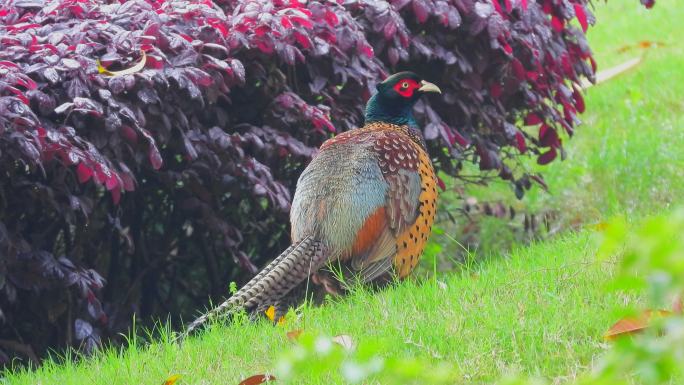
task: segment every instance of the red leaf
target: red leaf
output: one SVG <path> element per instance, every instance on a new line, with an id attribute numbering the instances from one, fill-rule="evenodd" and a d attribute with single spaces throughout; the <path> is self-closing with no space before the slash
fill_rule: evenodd
<path id="1" fill-rule="evenodd" d="M 186 34 L 181 33 L 178 35 L 187 41 L 191 43 L 195 40 L 194 39 L 188 35 Z"/>
<path id="2" fill-rule="evenodd" d="M 107 177 L 105 173 L 102 169 L 101 165 L 96 165 L 96 167 L 94 170 L 93 177 L 96 183 L 101 184 L 103 184 L 107 179 Z"/>
<path id="3" fill-rule="evenodd" d="M 121 195 L 121 190 L 120 188 L 116 188 L 109 191 L 111 192 L 112 200 L 115 205 L 118 205 L 120 201 Z"/>
<path id="4" fill-rule="evenodd" d="M 553 17 L 552 15 L 551 23 L 552 27 L 558 32 L 562 32 L 564 28 L 564 21 L 558 17 L 554 15 Z"/>
<path id="5" fill-rule="evenodd" d="M 493 97 L 497 99 L 502 95 L 502 93 L 503 89 L 501 85 L 497 83 L 495 83 L 490 86 L 490 92 Z"/>
<path id="6" fill-rule="evenodd" d="M 224 38 L 228 35 L 228 29 L 223 21 L 217 18 L 211 18 L 207 19 L 208 24 L 219 31 Z"/>
<path id="7" fill-rule="evenodd" d="M 583 113 L 585 110 L 585 105 L 583 97 L 580 90 L 576 87 L 574 87 L 573 98 L 575 101 L 575 106 L 576 110 L 580 113 Z"/>
<path id="8" fill-rule="evenodd" d="M 160 169 L 163 163 L 163 161 L 161 155 L 159 151 L 155 145 L 151 145 L 149 150 L 148 155 L 149 160 L 152 165 L 152 167 L 156 170 Z"/>
<path id="9" fill-rule="evenodd" d="M 526 72 L 523 65 L 522 64 L 518 59 L 513 59 L 511 63 L 514 75 L 518 80 L 522 80 L 526 79 Z"/>
<path id="10" fill-rule="evenodd" d="M 551 147 L 556 148 L 560 147 L 560 141 L 557 133 L 555 129 L 550 128 L 543 124 L 542 128 L 546 127 L 547 129 L 542 133 L 540 129 L 540 144 L 545 147 Z"/>
<path id="11" fill-rule="evenodd" d="M 575 2 L 574 7 L 575 13 L 578 20 L 584 32 L 586 33 L 588 28 L 587 17 L 583 5 Z"/>
<path id="12" fill-rule="evenodd" d="M 393 38 L 397 30 L 397 26 L 394 22 L 390 20 L 389 22 L 385 24 L 383 28 L 383 32 L 385 39 L 389 40 Z M 396 62 L 396 60 L 393 61 Z"/>
<path id="13" fill-rule="evenodd" d="M 565 73 L 568 77 L 572 77 L 573 73 L 573 70 L 569 55 L 563 55 L 561 58 L 561 64 L 563 69 Z"/>
<path id="14" fill-rule="evenodd" d="M 293 34 L 295 39 L 302 47 L 306 49 L 311 47 L 311 43 L 307 36 L 295 31 Z"/>
<path id="15" fill-rule="evenodd" d="M 20 99 L 24 104 L 29 105 L 29 101 L 23 93 L 18 89 L 14 87 L 10 86 L 9 86 L 5 89 L 8 89 L 13 93 L 17 96 L 16 97 Z"/>
<path id="16" fill-rule="evenodd" d="M 536 125 L 542 123 L 541 119 L 538 115 L 534 113 L 529 113 L 525 119 L 524 124 L 528 126 Z"/>
<path id="17" fill-rule="evenodd" d="M 19 68 L 19 66 L 15 63 L 8 61 L 0 61 L 0 66 L 5 67 L 15 68 Z"/>
<path id="18" fill-rule="evenodd" d="M 255 35 L 258 36 L 262 36 L 271 31 L 271 29 L 269 26 L 265 25 L 261 25 L 254 30 Z"/>
<path id="19" fill-rule="evenodd" d="M 289 29 L 293 27 L 292 23 L 291 22 L 287 16 L 283 16 L 281 19 L 281 24 L 284 28 Z"/>
<path id="20" fill-rule="evenodd" d="M 525 153 L 527 148 L 526 147 L 526 143 L 525 139 L 523 135 L 519 130 L 515 135 L 516 142 L 516 146 L 521 153 Z"/>
<path id="21" fill-rule="evenodd" d="M 551 148 L 550 150 L 542 154 L 538 157 L 537 162 L 540 165 L 545 165 L 549 163 L 555 159 L 557 155 L 556 149 L 555 148 Z"/>
<path id="22" fill-rule="evenodd" d="M 366 44 L 361 44 L 359 47 L 359 49 L 363 54 L 369 58 L 372 58 L 374 55 L 373 48 Z"/>
<path id="23" fill-rule="evenodd" d="M 499 14 L 503 14 L 502 9 L 500 5 L 499 0 L 492 0 L 491 2 L 495 9 Z"/>
<path id="24" fill-rule="evenodd" d="M 262 40 L 260 40 L 256 42 L 257 48 L 262 52 L 266 54 L 270 54 L 273 53 L 274 49 L 272 45 Z"/>
<path id="25" fill-rule="evenodd" d="M 444 181 L 438 176 L 437 177 L 437 183 L 441 190 L 441 191 L 445 191 L 446 190 L 446 186 Z"/>
<path id="26" fill-rule="evenodd" d="M 428 11 L 427 6 L 424 1 L 425 0 L 413 0 L 412 5 L 413 11 L 419 23 L 424 23 L 428 18 Z"/>
<path id="27" fill-rule="evenodd" d="M 80 183 L 86 183 L 93 175 L 93 171 L 82 162 L 80 163 L 79 163 L 76 169 L 77 172 L 77 176 Z"/>
<path id="28" fill-rule="evenodd" d="M 566 107 L 565 105 L 563 111 L 565 121 L 569 124 L 573 124 L 575 115 L 575 109 L 569 103 Z"/>
<path id="29" fill-rule="evenodd" d="M 523 9 L 523 10 L 527 10 L 527 6 L 528 6 L 527 0 L 521 0 L 521 5 Z"/>
<path id="30" fill-rule="evenodd" d="M 123 187 L 125 191 L 134 191 L 135 189 L 135 181 L 133 177 L 127 173 L 125 172 L 124 172 L 120 174 L 120 176 L 122 180 Z"/>
<path id="31" fill-rule="evenodd" d="M 309 29 L 313 28 L 313 23 L 307 18 L 305 18 L 297 16 L 293 16 L 292 18 L 291 16 L 291 21 Z"/>
<path id="32" fill-rule="evenodd" d="M 20 32 L 29 29 L 39 28 L 43 26 L 41 24 L 33 23 L 20 23 L 18 24 L 10 25 L 6 26 L 6 30 L 13 32 Z"/>
<path id="33" fill-rule="evenodd" d="M 37 84 L 32 79 L 28 78 L 24 79 L 17 79 L 17 84 L 18 84 L 30 90 L 34 90 L 37 88 Z"/>
<path id="34" fill-rule="evenodd" d="M 68 7 L 69 9 L 75 16 L 80 18 L 82 15 L 84 11 L 83 8 L 77 5 L 73 5 L 73 6 Z"/>
<path id="35" fill-rule="evenodd" d="M 545 124 L 542 124 L 539 129 L 538 139 L 539 137 L 540 141 L 546 134 L 549 127 Z"/>
<path id="36" fill-rule="evenodd" d="M 106 185 L 107 190 L 112 190 L 116 187 L 117 187 L 119 183 L 115 173 L 112 172 L 111 174 L 106 180 L 105 187 Z"/>
<path id="37" fill-rule="evenodd" d="M 133 144 L 136 144 L 138 140 L 138 136 L 134 129 L 131 127 L 127 125 L 123 125 L 120 132 L 123 137 L 129 142 Z"/>
<path id="38" fill-rule="evenodd" d="M 337 15 L 333 12 L 328 10 L 326 10 L 325 15 L 325 17 L 324 15 L 326 21 L 331 27 L 335 27 L 339 22 Z"/>
<path id="39" fill-rule="evenodd" d="M 237 385 L 256 385 L 264 383 L 268 381 L 274 381 L 275 377 L 269 374 L 259 374 L 250 377 L 244 380 Z"/>

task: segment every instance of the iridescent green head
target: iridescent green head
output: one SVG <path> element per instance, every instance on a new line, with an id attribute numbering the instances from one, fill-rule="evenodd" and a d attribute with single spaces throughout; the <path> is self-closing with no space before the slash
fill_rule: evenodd
<path id="1" fill-rule="evenodd" d="M 422 79 L 416 74 L 412 72 L 401 72 L 390 76 L 377 85 L 377 91 L 368 101 L 366 108 L 365 119 L 366 123 L 379 121 L 391 123 L 399 125 L 408 125 L 413 127 L 417 125 L 414 117 L 412 111 L 414 105 L 421 96 L 427 93 L 441 93 L 441 90 L 435 85 Z"/>

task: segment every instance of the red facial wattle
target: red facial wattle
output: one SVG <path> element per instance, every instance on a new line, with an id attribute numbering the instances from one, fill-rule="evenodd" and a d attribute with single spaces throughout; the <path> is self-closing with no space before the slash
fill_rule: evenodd
<path id="1" fill-rule="evenodd" d="M 406 98 L 411 98 L 414 94 L 415 90 L 420 89 L 420 84 L 412 79 L 403 79 L 394 84 L 393 88 L 398 94 Z"/>

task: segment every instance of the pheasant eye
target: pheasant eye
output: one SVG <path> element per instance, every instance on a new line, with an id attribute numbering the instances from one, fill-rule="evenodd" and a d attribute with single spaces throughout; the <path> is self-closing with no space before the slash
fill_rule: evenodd
<path id="1" fill-rule="evenodd" d="M 414 92 L 418 87 L 417 82 L 411 79 L 402 79 L 394 84 L 392 88 L 397 93 L 401 96 L 408 99 L 412 98 L 414 96 Z"/>

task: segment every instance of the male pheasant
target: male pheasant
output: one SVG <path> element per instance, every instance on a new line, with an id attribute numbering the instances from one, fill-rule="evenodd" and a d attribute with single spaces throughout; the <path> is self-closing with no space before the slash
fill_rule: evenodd
<path id="1" fill-rule="evenodd" d="M 290 215 L 292 245 L 287 249 L 233 296 L 188 326 L 186 333 L 190 333 L 208 319 L 236 307 L 248 309 L 263 309 L 270 305 L 277 305 L 293 289 L 309 278 L 331 290 L 331 276 L 326 274 L 324 267 L 334 264 L 341 266 L 363 282 L 377 282 L 393 276 L 406 277 L 416 266 L 429 236 L 435 215 L 437 194 L 435 173 L 411 110 L 421 95 L 432 92 L 441 93 L 438 87 L 411 72 L 400 72 L 389 77 L 377 86 L 377 92 L 368 100 L 364 127 L 345 132 L 325 142 L 298 180 Z"/>

